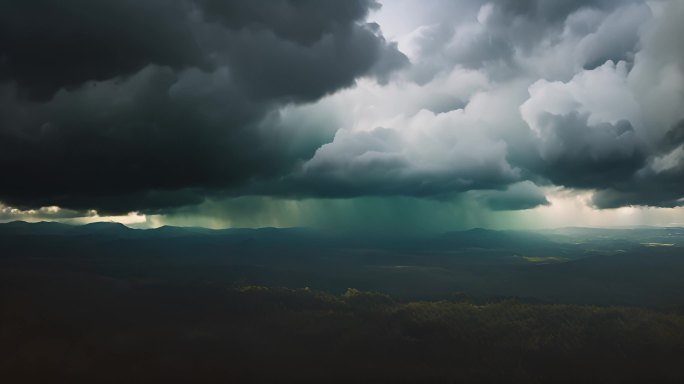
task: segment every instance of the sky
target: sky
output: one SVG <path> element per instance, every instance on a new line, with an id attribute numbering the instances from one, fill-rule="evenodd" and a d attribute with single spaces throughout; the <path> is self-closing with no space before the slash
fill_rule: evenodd
<path id="1" fill-rule="evenodd" d="M 501 229 L 533 229 L 568 226 L 684 226 L 684 38 L 684 1 L 674 0 L 393 0 L 271 0 L 0 0 L 0 221 L 121 222 L 134 227 L 180 226 L 229 227 L 305 227 L 386 232 L 431 232 L 478 227 Z"/>

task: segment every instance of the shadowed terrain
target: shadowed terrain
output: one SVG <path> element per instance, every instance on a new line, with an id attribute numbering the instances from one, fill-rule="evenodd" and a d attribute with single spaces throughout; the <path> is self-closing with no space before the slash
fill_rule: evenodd
<path id="1" fill-rule="evenodd" d="M 0 376 L 11 382 L 61 381 L 80 382 L 112 382 L 341 381 L 423 381 L 614 382 L 637 381 L 681 382 L 684 378 L 684 330 L 682 229 L 585 230 L 577 228 L 534 233 L 475 230 L 424 237 L 394 239 L 314 232 L 306 229 L 212 230 L 167 227 L 154 230 L 137 230 L 114 224 L 96 224 L 78 227 L 49 223 L 30 224 L 18 222 L 0 225 Z"/>

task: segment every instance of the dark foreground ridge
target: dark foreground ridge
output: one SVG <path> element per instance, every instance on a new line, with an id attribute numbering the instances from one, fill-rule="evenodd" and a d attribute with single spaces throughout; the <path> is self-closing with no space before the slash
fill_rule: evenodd
<path id="1" fill-rule="evenodd" d="M 128 283 L 95 279 L 91 281 L 48 283 L 59 290 L 34 295 L 29 302 L 20 294 L 3 300 L 0 336 L 0 371 L 6 382 L 160 382 L 194 382 L 275 381 L 356 382 L 360 381 L 443 382 L 479 381 L 532 382 L 682 382 L 684 376 L 684 315 L 629 308 L 530 304 L 512 299 L 477 306 L 461 296 L 449 301 L 427 302 L 396 302 L 388 296 L 351 289 L 340 296 L 304 289 L 270 289 L 262 287 L 223 289 L 213 286 L 168 286 L 156 283 Z"/>

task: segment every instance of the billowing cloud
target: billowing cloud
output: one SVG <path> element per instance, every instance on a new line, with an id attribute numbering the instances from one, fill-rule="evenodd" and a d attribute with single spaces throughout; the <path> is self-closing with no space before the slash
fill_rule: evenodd
<path id="1" fill-rule="evenodd" d="M 559 185 L 584 188 L 602 188 L 629 177 L 645 164 L 647 144 L 643 135 L 643 125 L 638 114 L 639 107 L 626 84 L 627 71 L 625 62 L 620 62 L 616 65 L 611 61 L 596 69 L 582 71 L 567 83 L 540 80 L 529 87 L 530 97 L 521 107 L 522 116 L 535 135 L 537 147 L 543 162 L 539 164 L 540 170 L 553 182 Z"/>
<path id="2" fill-rule="evenodd" d="M 37 1 L 3 0 L 0 5 L 0 79 L 17 85 L 22 96 L 47 101 L 61 88 L 76 89 L 88 81 L 105 80 L 134 73 L 151 64 L 180 68 L 190 65 L 201 65 L 203 61 L 200 48 L 192 33 L 191 6 L 183 1 L 147 0 L 143 1 L 127 0 L 120 1 L 94 0 Z"/>
<path id="3" fill-rule="evenodd" d="M 371 194 L 427 196 L 478 189 L 486 189 L 505 185 L 519 178 L 518 171 L 509 165 L 506 159 L 506 143 L 488 137 L 479 131 L 477 123 L 469 119 L 462 109 L 437 114 L 423 109 L 406 121 L 396 121 L 392 128 L 376 128 L 370 131 L 351 132 L 344 130 L 339 131 L 332 142 L 319 148 L 311 159 L 305 163 L 296 178 L 303 178 L 308 188 L 318 190 L 320 194 L 344 196 L 354 196 Z"/>
<path id="4" fill-rule="evenodd" d="M 681 147 L 682 109 L 674 106 L 684 104 L 684 59 L 680 52 L 683 47 L 680 41 L 671 38 L 672 33 L 682 32 L 681 25 L 673 20 L 684 15 L 684 7 L 678 2 L 656 3 L 654 18 L 641 26 L 641 50 L 634 54 L 633 61 L 607 62 L 592 70 L 583 69 L 567 82 L 539 80 L 529 87 L 530 97 L 521 107 L 521 115 L 536 136 L 537 148 L 543 161 L 539 165 L 539 172 L 556 184 L 571 187 L 597 190 L 593 202 L 598 208 L 613 208 L 630 205 L 681 206 L 684 193 L 682 186 Z M 627 11 L 621 10 L 614 13 L 622 15 Z"/>
<path id="5" fill-rule="evenodd" d="M 29 2 L 8 0 L 0 2 L 0 172 L 10 181 L 0 192 L 0 199 L 13 206 L 30 207 L 56 205 L 78 209 L 93 208 L 108 211 L 150 210 L 199 202 L 203 196 L 253 178 L 278 174 L 299 158 L 309 156 L 315 148 L 294 154 L 269 141 L 273 130 L 254 128 L 269 112 L 289 103 L 310 102 L 353 84 L 360 77 L 367 76 L 386 81 L 391 72 L 407 64 L 407 59 L 382 37 L 379 26 L 365 22 L 366 13 L 380 6 L 372 1 L 276 1 L 256 5 L 250 1 L 82 1 L 78 0 Z"/>
<path id="6" fill-rule="evenodd" d="M 44 0 L 38 1 L 0 0 L 0 172 L 3 176 L 0 201 L 22 212 L 55 206 L 77 212 L 174 214 L 225 199 L 371 199 L 425 199 L 427 205 L 467 198 L 492 211 L 527 210 L 555 203 L 544 194 L 554 188 L 591 194 L 590 204 L 599 209 L 636 205 L 671 207 L 684 204 L 684 89 L 683 2 L 675 0 L 524 0 L 431 0 L 427 4 L 408 1 L 381 3 L 373 0 L 333 1 L 161 0 L 125 1 Z"/>
<path id="7" fill-rule="evenodd" d="M 535 208 L 541 206 L 546 206 L 550 204 L 545 195 L 544 191 L 533 183 L 529 181 L 522 182 L 510 185 L 506 190 L 490 190 L 475 193 L 476 199 L 483 203 L 487 207 L 496 211 L 523 210 Z"/>

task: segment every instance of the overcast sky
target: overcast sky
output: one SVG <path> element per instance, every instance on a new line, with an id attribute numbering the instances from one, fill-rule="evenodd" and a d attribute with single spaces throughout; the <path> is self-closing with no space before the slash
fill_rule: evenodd
<path id="1" fill-rule="evenodd" d="M 473 227 L 526 228 L 569 226 L 684 225 L 684 0 L 589 0 L 385 0 L 312 1 L 302 0 L 0 0 L 0 220 L 120 221 L 131 225 L 270 226 L 301 226 L 392 231 L 435 231 Z"/>

